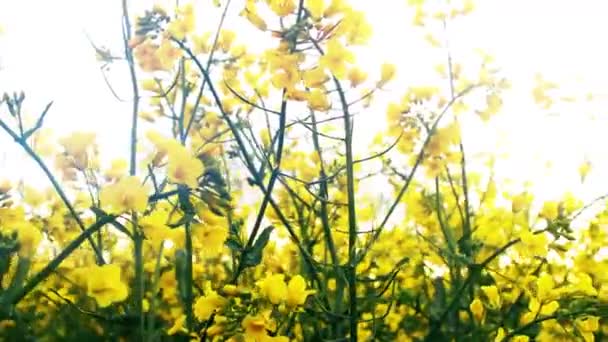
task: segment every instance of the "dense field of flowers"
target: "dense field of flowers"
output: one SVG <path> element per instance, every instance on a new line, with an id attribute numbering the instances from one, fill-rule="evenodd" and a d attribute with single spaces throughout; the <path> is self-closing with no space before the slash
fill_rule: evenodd
<path id="1" fill-rule="evenodd" d="M 124 51 L 96 50 L 101 64 L 127 64 L 132 88 L 132 111 L 121 124 L 131 126 L 129 158 L 104 162 L 94 133 L 79 131 L 53 142 L 45 137 L 44 118 L 54 110 L 50 103 L 31 121 L 23 113 L 25 93 L 4 93 L 0 115 L 0 127 L 48 177 L 48 191 L 5 179 L 0 185 L 0 336 L 7 341 L 154 341 L 177 340 L 226 341 L 603 341 L 608 307 L 608 278 L 604 272 L 608 209 L 600 210 L 579 229 L 570 224 L 592 206 L 566 192 L 560 201 L 543 201 L 537 210 L 532 191 L 511 192 L 492 177 L 495 157 L 467 155 L 461 134 L 461 120 L 491 121 L 502 105 L 501 93 L 510 86 L 491 56 L 481 53 L 477 62 L 453 59 L 440 30 L 475 10 L 471 1 L 453 1 L 439 9 L 420 1 L 410 1 L 416 27 L 429 34 L 430 47 L 446 55 L 436 70 L 438 82 L 385 91 L 397 75 L 397 66 L 387 63 L 372 67 L 357 64 L 356 50 L 364 48 L 373 31 L 363 12 L 345 0 L 249 0 L 231 5 L 229 1 L 183 3 L 175 7 L 152 6 L 143 13 L 129 13 L 128 1 L 123 0 Z M 269 40 L 264 53 L 248 52 L 257 43 L 240 39 L 240 33 L 218 26 L 197 20 L 198 13 L 212 7 L 242 6 L 239 19 Z M 385 113 L 386 127 L 361 154 L 354 150 L 358 142 L 353 130 L 380 95 L 393 98 Z M 551 107 L 554 84 L 540 79 L 533 95 L 540 107 Z M 590 167 L 587 163 L 579 168 L 583 180 Z"/>

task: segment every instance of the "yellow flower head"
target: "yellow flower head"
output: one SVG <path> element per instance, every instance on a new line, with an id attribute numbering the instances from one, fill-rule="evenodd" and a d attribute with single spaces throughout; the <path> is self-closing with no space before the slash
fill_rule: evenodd
<path id="1" fill-rule="evenodd" d="M 248 0 L 244 9 L 241 11 L 240 16 L 244 17 L 257 28 L 263 31 L 267 30 L 267 25 L 263 18 L 260 17 L 257 11 L 255 1 Z"/>
<path id="2" fill-rule="evenodd" d="M 306 290 L 306 283 L 303 277 L 299 275 L 295 275 L 297 276 L 292 277 L 287 286 L 288 291 L 287 296 L 287 304 L 292 307 L 303 305 L 307 298 L 309 294 L 315 293 L 315 290 Z"/>
<path id="3" fill-rule="evenodd" d="M 325 82 L 329 81 L 329 77 L 325 74 L 325 70 L 320 67 L 316 67 L 309 70 L 304 71 L 302 74 L 302 79 L 306 87 L 313 88 L 321 88 Z"/>
<path id="4" fill-rule="evenodd" d="M 578 329 L 584 332 L 594 332 L 598 330 L 599 328 L 599 317 L 593 316 L 584 316 L 586 317 L 577 318 L 575 322 L 576 325 Z"/>
<path id="5" fill-rule="evenodd" d="M 258 314 L 254 316 L 249 315 L 244 318 L 241 325 L 245 331 L 245 340 L 254 342 L 255 341 L 262 341 L 269 336 L 266 330 L 266 320 L 263 316 Z"/>
<path id="6" fill-rule="evenodd" d="M 146 209 L 148 201 L 148 196 L 146 188 L 141 183 L 139 179 L 135 176 L 128 176 L 130 177 L 125 177 L 116 183 L 107 186 L 100 191 L 100 199 L 103 205 L 108 207 L 108 211 L 112 213 L 120 213 L 130 211 L 142 212 Z"/>
<path id="7" fill-rule="evenodd" d="M 314 89 L 308 93 L 308 104 L 311 109 L 318 111 L 326 111 L 331 108 L 331 104 L 326 94 L 322 90 L 318 89 Z"/>
<path id="8" fill-rule="evenodd" d="M 379 87 L 381 87 L 390 81 L 395 78 L 396 72 L 396 66 L 393 64 L 388 63 L 384 63 L 381 67 L 381 78 L 378 84 Z"/>
<path id="9" fill-rule="evenodd" d="M 330 39 L 327 44 L 327 48 L 324 55 L 320 59 L 320 65 L 330 71 L 334 75 L 338 78 L 343 78 L 346 73 L 346 67 L 347 63 L 354 63 L 355 59 L 354 55 L 351 51 L 346 48 L 336 39 Z"/>
<path id="10" fill-rule="evenodd" d="M 491 308 L 495 310 L 500 309 L 501 305 L 501 299 L 500 295 L 496 286 L 492 285 L 493 286 L 481 286 L 482 291 L 488 299 L 488 303 L 490 307 Z"/>
<path id="11" fill-rule="evenodd" d="M 87 271 L 87 294 L 95 299 L 98 305 L 103 308 L 108 306 L 114 303 L 124 301 L 128 296 L 128 288 L 126 284 L 121 281 L 121 270 L 119 266 L 114 264 L 108 264 L 101 266 L 91 266 Z"/>
<path id="12" fill-rule="evenodd" d="M 284 274 L 274 274 L 267 277 L 257 282 L 257 284 L 260 289 L 263 296 L 267 297 L 269 301 L 273 304 L 279 304 L 284 301 L 288 298 L 288 289 L 287 285 L 284 280 Z"/>
<path id="13" fill-rule="evenodd" d="M 187 150 L 182 145 L 172 145 L 168 152 L 169 156 L 168 171 L 168 177 L 171 182 L 180 184 L 184 184 L 192 188 L 198 187 L 198 177 L 202 175 L 204 171 L 204 164 L 198 159 L 189 154 Z"/>
<path id="14" fill-rule="evenodd" d="M 543 206 L 539 215 L 544 218 L 548 220 L 553 220 L 557 218 L 559 214 L 559 207 L 557 202 L 553 201 L 548 201 L 543 204 Z"/>
<path id="15" fill-rule="evenodd" d="M 296 4 L 294 0 L 266 0 L 269 4 L 272 11 L 276 14 L 281 17 L 284 17 L 294 12 L 296 8 Z"/>
<path id="16" fill-rule="evenodd" d="M 359 68 L 354 67 L 356 68 L 351 68 L 348 72 L 347 77 L 348 79 L 351 83 L 351 87 L 356 87 L 362 83 L 367 79 L 367 73 Z"/>
<path id="17" fill-rule="evenodd" d="M 475 319 L 479 322 L 484 318 L 485 313 L 485 309 L 480 299 L 476 298 L 471 303 L 469 307 Z"/>
<path id="18" fill-rule="evenodd" d="M 59 143 L 64 147 L 66 154 L 74 158 L 75 164 L 74 166 L 80 169 L 86 168 L 89 160 L 89 154 L 90 150 L 94 147 L 95 139 L 95 133 L 75 132 L 68 136 L 63 138 L 59 139 Z"/>
<path id="19" fill-rule="evenodd" d="M 30 257 L 36 253 L 37 248 L 39 244 L 42 239 L 42 233 L 36 227 L 29 223 L 25 223 L 18 228 L 19 250 L 19 255 L 23 257 Z"/>
<path id="20" fill-rule="evenodd" d="M 204 321 L 210 318 L 213 313 L 217 310 L 221 308 L 226 305 L 227 301 L 225 298 L 219 295 L 214 291 L 210 291 L 207 295 L 198 298 L 194 305 L 194 313 L 199 321 Z"/>
<path id="21" fill-rule="evenodd" d="M 309 11 L 312 17 L 317 20 L 322 19 L 324 13 L 325 7 L 324 0 L 307 0 L 306 3 L 306 7 Z"/>
<path id="22" fill-rule="evenodd" d="M 207 257 L 216 257 L 220 255 L 224 247 L 224 243 L 228 237 L 229 233 L 226 225 L 213 225 L 202 223 L 204 224 L 197 224 L 193 225 L 193 233 L 202 244 L 203 254 Z"/>

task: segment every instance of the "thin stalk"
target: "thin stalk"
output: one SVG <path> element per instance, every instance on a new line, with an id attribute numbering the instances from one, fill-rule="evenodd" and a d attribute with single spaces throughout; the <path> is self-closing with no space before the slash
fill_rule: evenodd
<path id="1" fill-rule="evenodd" d="M 134 231 L 133 233 L 135 272 L 134 296 L 136 313 L 138 318 L 139 328 L 139 339 L 143 341 L 145 340 L 145 328 L 144 321 L 145 323 L 143 308 L 143 303 L 145 291 L 144 284 L 143 253 L 143 236 L 141 233 Z M 134 223 L 134 230 L 136 227 Z"/>
<path id="2" fill-rule="evenodd" d="M 194 123 L 195 115 L 197 111 L 201 101 L 207 81 L 204 78 L 200 87 L 192 110 L 192 114 L 189 120 L 181 137 L 182 144 L 184 144 L 188 136 L 190 130 Z M 210 53 L 207 60 L 206 68 L 209 72 L 211 66 L 214 55 L 218 44 L 221 28 L 222 28 L 229 8 L 232 0 L 228 0 L 226 4 L 218 25 Z"/>
<path id="3" fill-rule="evenodd" d="M 412 168 L 404 184 L 398 193 L 385 216 L 367 244 L 362 250 L 358 257 L 359 261 L 363 260 L 369 251 L 372 244 L 378 239 L 392 215 L 401 201 L 409 187 L 418 168 L 421 164 L 425 155 L 425 151 L 441 120 L 457 99 L 463 96 L 476 87 L 476 85 L 471 85 L 458 94 L 452 100 L 447 103 L 432 125 L 428 134 L 422 145 Z"/>
<path id="4" fill-rule="evenodd" d="M 154 341 L 153 337 L 152 339 L 154 326 L 156 305 L 157 300 L 156 297 L 158 293 L 158 286 L 160 278 L 161 264 L 164 246 L 164 240 L 160 245 L 158 254 L 155 266 L 154 276 L 152 286 L 151 298 L 147 326 L 147 337 L 148 341 Z"/>
<path id="5" fill-rule="evenodd" d="M 206 80 L 215 103 L 219 110 L 223 120 L 227 123 L 231 131 L 240 150 L 246 167 L 254 181 L 255 185 L 259 188 L 264 196 L 269 198 L 268 200 L 270 205 L 276 213 L 281 222 L 287 230 L 291 238 L 301 252 L 305 257 L 310 268 L 316 271 L 315 262 L 311 255 L 305 249 L 290 223 L 283 213 L 280 207 L 272 197 L 272 194 L 268 193 L 262 183 L 262 179 L 256 170 L 252 160 L 247 151 L 245 143 L 237 127 L 223 108 L 221 100 L 218 93 L 210 79 L 210 75 L 198 59 L 189 48 L 179 41 L 174 40 L 180 47 L 194 61 L 196 66 L 202 73 Z M 321 286 L 321 282 L 316 273 L 312 273 L 315 282 Z"/>
<path id="6" fill-rule="evenodd" d="M 44 161 L 40 157 L 27 143 L 24 139 L 20 137 L 0 119 L 0 127 L 8 133 L 25 151 L 38 165 L 43 171 L 46 176 L 76 222 L 81 230 L 85 233 L 86 229 L 84 223 L 78 214 L 61 186 Z M 91 236 L 87 236 L 87 240 L 91 246 L 96 256 L 97 263 L 101 265 L 105 263 L 101 252 L 94 242 Z"/>
<path id="7" fill-rule="evenodd" d="M 357 294 L 356 287 L 357 283 L 356 274 L 357 259 L 356 252 L 356 246 L 358 234 L 357 230 L 356 215 L 355 181 L 354 170 L 354 164 L 352 140 L 353 136 L 353 123 L 352 123 L 348 105 L 344 92 L 338 79 L 334 75 L 333 80 L 337 88 L 342 108 L 344 119 L 344 131 L 345 129 L 344 142 L 346 163 L 348 214 L 348 250 L 349 272 L 347 277 L 349 292 L 349 319 L 350 341 L 355 342 L 358 340 L 358 321 Z"/>
<path id="8" fill-rule="evenodd" d="M 14 305 L 18 303 L 28 294 L 33 290 L 52 273 L 58 268 L 60 264 L 78 248 L 83 242 L 89 238 L 105 225 L 113 221 L 117 217 L 110 215 L 102 217 L 83 231 L 80 235 L 69 243 L 64 250 L 63 250 L 41 270 L 32 277 L 30 279 L 24 287 L 11 298 L 7 302 Z"/>
<path id="9" fill-rule="evenodd" d="M 131 40 L 131 25 L 129 16 L 127 0 L 122 0 L 123 20 L 123 37 L 124 51 L 127 61 L 131 80 L 133 96 L 131 129 L 130 138 L 130 160 L 129 175 L 136 175 L 137 136 L 138 124 L 139 92 L 132 49 L 129 45 L 129 41 Z"/>
<path id="10" fill-rule="evenodd" d="M 192 332 L 194 322 L 192 309 L 193 305 L 193 264 L 192 266 L 193 258 L 193 252 L 192 239 L 191 224 L 189 220 L 185 225 L 185 243 L 186 257 L 187 261 L 185 266 L 186 266 L 185 308 L 186 314 L 186 324 L 188 332 Z"/>
<path id="11" fill-rule="evenodd" d="M 313 143 L 319 159 L 320 167 L 320 173 L 319 177 L 320 181 L 320 186 L 319 197 L 321 198 L 320 203 L 321 209 L 320 207 L 321 222 L 325 237 L 325 242 L 329 251 L 334 270 L 337 283 L 337 291 L 334 302 L 334 312 L 341 312 L 341 305 L 343 290 L 342 278 L 339 274 L 341 273 L 338 257 L 330 226 L 327 201 L 328 195 L 327 178 L 325 172 L 325 167 L 321 147 L 319 142 L 318 129 L 314 111 L 311 111 L 311 116 L 313 131 Z M 336 332 L 337 336 L 339 333 L 337 330 Z"/>
<path id="12" fill-rule="evenodd" d="M 468 184 L 466 168 L 466 162 L 465 151 L 462 136 L 459 139 L 459 151 L 461 155 L 461 160 L 460 160 L 462 184 L 464 200 L 464 209 L 463 236 L 462 236 L 464 248 L 463 252 L 466 256 L 470 256 L 471 253 L 468 241 L 471 235 L 471 216 L 469 202 Z M 447 22 L 443 20 L 444 31 L 446 34 L 445 45 L 447 53 L 447 61 L 449 82 L 451 101 L 454 101 L 456 96 L 454 83 L 453 64 L 449 43 L 449 40 L 447 36 Z"/>

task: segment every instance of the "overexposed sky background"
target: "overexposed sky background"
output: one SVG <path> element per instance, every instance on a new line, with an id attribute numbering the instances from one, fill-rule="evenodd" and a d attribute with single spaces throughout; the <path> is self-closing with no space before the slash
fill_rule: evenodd
<path id="1" fill-rule="evenodd" d="M 608 191 L 608 155 L 605 149 L 608 143 L 608 50 L 603 44 L 608 27 L 608 2 L 599 0 L 482 0 L 474 14 L 450 26 L 450 38 L 455 60 L 466 65 L 469 54 L 476 47 L 492 53 L 514 86 L 506 96 L 504 114 L 489 125 L 475 124 L 468 128 L 467 149 L 474 152 L 492 148 L 500 140 L 502 149 L 512 156 L 499 165 L 505 176 L 518 179 L 529 178 L 534 179 L 536 191 L 550 198 L 560 194 L 568 187 L 588 199 Z M 95 0 L 0 0 L 0 24 L 5 32 L 0 38 L 0 91 L 25 90 L 28 100 L 27 110 L 36 116 L 49 101 L 55 101 L 45 124 L 61 135 L 74 130 L 95 131 L 103 150 L 116 151 L 126 158 L 129 129 L 130 104 L 117 101 L 106 87 L 92 48 L 86 38 L 86 31 L 98 45 L 110 47 L 116 54 L 121 54 L 121 1 Z M 423 33 L 410 29 L 411 11 L 407 9 L 406 0 L 353 1 L 356 7 L 365 11 L 375 31 L 370 46 L 357 57 L 360 64 L 377 66 L 386 61 L 396 63 L 399 69 L 399 78 L 382 93 L 378 106 L 372 108 L 357 120 L 357 131 L 363 135 L 380 127 L 385 117 L 385 105 L 388 100 L 399 100 L 407 86 L 432 81 L 436 75 L 432 67 L 444 57 L 423 41 Z M 533 76 L 538 72 L 563 85 L 565 91 L 576 93 L 594 92 L 605 99 L 592 104 L 556 107 L 546 114 L 533 105 L 531 93 Z M 34 183 L 46 184 L 34 164 L 21 156 L 16 145 L 0 133 L 0 179 L 31 175 Z M 122 98 L 130 98 L 130 85 L 126 68 L 113 64 L 109 79 Z M 576 168 L 586 155 L 595 165 L 586 185 L 579 185 Z M 217 24 L 216 12 L 210 12 L 209 17 L 198 21 L 198 29 L 213 30 Z M 235 0 L 227 27 L 243 27 L 243 19 L 236 17 L 241 8 Z M 135 14 L 154 2 L 137 0 Z M 194 1 L 210 7 L 211 0 Z M 378 67 L 370 70 L 370 76 L 378 73 Z M 549 171 L 545 167 L 547 160 L 553 165 Z M 236 38 L 245 42 L 247 35 Z"/>

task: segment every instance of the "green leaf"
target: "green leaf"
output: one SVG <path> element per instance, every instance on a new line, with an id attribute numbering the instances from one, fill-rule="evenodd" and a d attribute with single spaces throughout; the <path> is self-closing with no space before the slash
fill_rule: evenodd
<path id="1" fill-rule="evenodd" d="M 264 248 L 265 248 L 269 240 L 271 234 L 274 229 L 274 226 L 269 226 L 262 231 L 250 249 L 246 251 L 243 260 L 243 267 L 253 267 L 261 263 Z"/>
<path id="2" fill-rule="evenodd" d="M 175 275 L 178 285 L 178 292 L 181 300 L 184 301 L 186 297 L 188 282 L 186 278 L 187 276 L 186 271 L 187 255 L 186 250 L 180 249 L 175 252 Z"/>
<path id="3" fill-rule="evenodd" d="M 166 225 L 173 229 L 180 227 L 188 223 L 193 221 L 194 215 L 193 213 L 186 213 L 185 215 L 180 218 L 177 222 L 173 223 L 169 223 Z"/>
<path id="4" fill-rule="evenodd" d="M 236 239 L 236 238 L 231 236 L 225 241 L 225 245 L 230 249 L 233 251 L 242 251 L 243 248 L 241 242 Z"/>
<path id="5" fill-rule="evenodd" d="M 15 273 L 13 277 L 10 285 L 6 292 L 5 296 L 6 300 L 5 303 L 11 303 L 14 295 L 22 288 L 25 282 L 28 273 L 30 268 L 31 262 L 29 258 L 19 257 Z"/>

